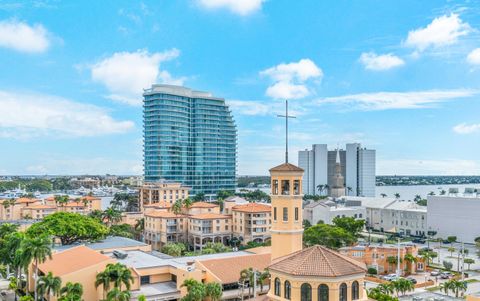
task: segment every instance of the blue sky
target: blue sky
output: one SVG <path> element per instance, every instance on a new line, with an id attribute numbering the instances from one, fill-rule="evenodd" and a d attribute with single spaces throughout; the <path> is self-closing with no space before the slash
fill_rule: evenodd
<path id="1" fill-rule="evenodd" d="M 27 1 L 1 0 L 0 6 L 0 174 L 142 174 L 142 128 L 141 91 L 154 83 L 181 84 L 226 98 L 233 111 L 239 131 L 238 174 L 267 174 L 267 169 L 283 160 L 283 122 L 274 116 L 283 111 L 283 99 L 290 99 L 291 109 L 298 118 L 291 123 L 291 158 L 296 162 L 296 152 L 317 143 L 327 143 L 332 147 L 349 142 L 358 142 L 377 151 L 377 174 L 480 174 L 480 101 L 480 3 L 475 1 L 360 1 L 215 0 L 94 1 Z"/>

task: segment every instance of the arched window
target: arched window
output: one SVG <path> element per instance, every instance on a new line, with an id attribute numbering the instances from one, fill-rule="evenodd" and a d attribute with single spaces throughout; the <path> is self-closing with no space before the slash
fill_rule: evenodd
<path id="1" fill-rule="evenodd" d="M 279 278 L 275 278 L 274 283 L 274 293 L 276 296 L 280 296 L 281 294 L 281 284 Z"/>
<path id="2" fill-rule="evenodd" d="M 328 301 L 329 299 L 329 288 L 327 285 L 323 284 L 322 284 L 318 286 L 318 301 Z"/>
<path id="3" fill-rule="evenodd" d="M 339 301 L 347 301 L 347 285 L 344 283 L 342 283 L 339 288 Z"/>
<path id="4" fill-rule="evenodd" d="M 312 289 L 310 284 L 306 283 L 305 283 L 301 285 L 301 301 L 312 301 Z"/>
<path id="5" fill-rule="evenodd" d="M 352 289 L 352 300 L 358 300 L 359 298 L 359 285 L 358 281 L 354 281 L 352 284 L 351 291 Z"/>
<path id="6" fill-rule="evenodd" d="M 289 281 L 288 280 L 284 282 L 284 298 L 288 300 L 292 299 L 291 298 L 291 285 Z"/>

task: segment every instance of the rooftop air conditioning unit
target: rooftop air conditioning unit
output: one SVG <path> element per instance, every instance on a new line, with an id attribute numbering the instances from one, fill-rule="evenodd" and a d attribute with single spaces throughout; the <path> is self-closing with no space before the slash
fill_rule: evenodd
<path id="1" fill-rule="evenodd" d="M 128 253 L 122 250 L 114 250 L 113 253 L 114 256 L 119 259 L 125 259 L 128 255 Z"/>

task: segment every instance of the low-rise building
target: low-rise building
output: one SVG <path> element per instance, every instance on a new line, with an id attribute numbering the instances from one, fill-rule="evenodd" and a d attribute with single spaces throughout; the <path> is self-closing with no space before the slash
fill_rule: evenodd
<path id="1" fill-rule="evenodd" d="M 193 246 L 194 250 L 200 250 L 208 243 L 220 243 L 227 244 L 232 235 L 232 216 L 216 213 L 201 213 L 189 216 L 188 227 L 188 239 L 189 245 Z"/>
<path id="2" fill-rule="evenodd" d="M 326 224 L 333 224 L 333 219 L 336 217 L 351 217 L 357 219 L 366 219 L 366 208 L 362 206 L 350 206 L 340 205 L 335 202 L 331 200 L 321 200 L 319 201 L 312 201 L 304 207 L 303 211 L 303 215 L 304 219 L 309 221 L 313 225 L 322 222 Z"/>
<path id="3" fill-rule="evenodd" d="M 437 237 L 445 238 L 449 236 L 456 236 L 458 241 L 469 243 L 473 243 L 476 237 L 480 237 L 480 225 L 478 212 L 480 212 L 480 194 L 476 193 L 467 193 L 461 194 L 455 193 L 455 194 L 432 196 L 427 196 L 427 205 L 428 209 L 427 216 L 428 231 L 435 233 Z"/>
<path id="4" fill-rule="evenodd" d="M 375 230 L 383 232 L 397 233 L 410 236 L 425 236 L 427 233 L 427 207 L 419 205 L 414 202 L 391 198 L 373 197 L 347 197 L 345 197 L 345 202 L 360 202 L 362 207 L 365 207 L 366 211 L 366 226 Z"/>
<path id="5" fill-rule="evenodd" d="M 425 270 L 425 265 L 423 259 L 418 256 L 418 248 L 414 245 L 402 245 L 399 250 L 397 246 L 391 245 L 374 245 L 368 246 L 356 245 L 358 246 L 344 247 L 339 250 L 340 253 L 365 264 L 369 268 L 374 268 L 379 274 L 390 273 L 395 273 L 397 268 L 396 260 L 398 256 L 398 251 L 400 252 L 400 268 L 403 273 L 413 274 Z M 416 260 L 412 261 L 409 259 L 405 260 L 405 255 L 411 254 Z"/>
<path id="6" fill-rule="evenodd" d="M 139 200 L 142 211 L 144 205 L 158 205 L 163 206 L 172 205 L 176 201 L 180 199 L 181 200 L 188 198 L 189 196 L 190 187 L 185 186 L 180 183 L 173 182 L 167 181 L 160 181 L 156 182 L 148 182 L 143 184 L 139 189 Z"/>
<path id="7" fill-rule="evenodd" d="M 187 233 L 188 215 L 178 214 L 166 211 L 152 211 L 145 214 L 144 227 L 144 241 L 152 246 L 153 249 L 158 250 L 168 243 L 185 242 L 187 238 Z"/>

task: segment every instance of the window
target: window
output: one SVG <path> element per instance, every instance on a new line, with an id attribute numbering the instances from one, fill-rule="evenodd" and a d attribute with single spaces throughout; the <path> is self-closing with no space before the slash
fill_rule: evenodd
<path id="1" fill-rule="evenodd" d="M 284 298 L 288 300 L 292 299 L 291 298 L 291 285 L 289 281 L 287 281 L 289 280 L 285 281 L 284 286 Z"/>
<path id="2" fill-rule="evenodd" d="M 344 283 L 342 283 L 339 288 L 339 301 L 347 301 L 347 285 Z"/>
<path id="3" fill-rule="evenodd" d="M 274 293 L 276 296 L 280 296 L 281 293 L 280 292 L 281 286 L 279 278 L 275 278 L 274 283 Z"/>
<path id="4" fill-rule="evenodd" d="M 352 289 L 352 300 L 358 300 L 359 298 L 359 285 L 358 281 L 354 281 L 352 284 L 351 291 Z"/>
<path id="5" fill-rule="evenodd" d="M 288 221 L 288 209 L 287 207 L 283 207 L 283 221 Z"/>
<path id="6" fill-rule="evenodd" d="M 277 208 L 276 207 L 272 208 L 274 209 L 274 221 L 278 220 L 277 219 Z"/>
<path id="7" fill-rule="evenodd" d="M 295 221 L 298 221 L 299 219 L 299 208 L 297 207 L 295 207 Z"/>
<path id="8" fill-rule="evenodd" d="M 320 284 L 318 288 L 318 301 L 328 301 L 329 299 L 329 287 L 327 285 L 323 284 Z"/>
<path id="9" fill-rule="evenodd" d="M 294 191 L 294 195 L 299 195 L 300 193 L 300 180 L 294 180 L 294 187 L 293 185 Z"/>
<path id="10" fill-rule="evenodd" d="M 290 181 L 288 180 L 281 180 L 281 194 L 284 195 L 289 195 L 290 193 Z"/>
<path id="11" fill-rule="evenodd" d="M 272 193 L 273 195 L 277 195 L 278 193 L 278 180 L 273 180 L 272 189 Z"/>
<path id="12" fill-rule="evenodd" d="M 150 282 L 150 276 L 141 276 L 140 280 L 141 284 L 142 285 L 149 284 Z"/>
<path id="13" fill-rule="evenodd" d="M 312 294 L 311 285 L 307 283 L 305 283 L 301 285 L 301 301 L 312 301 Z"/>

